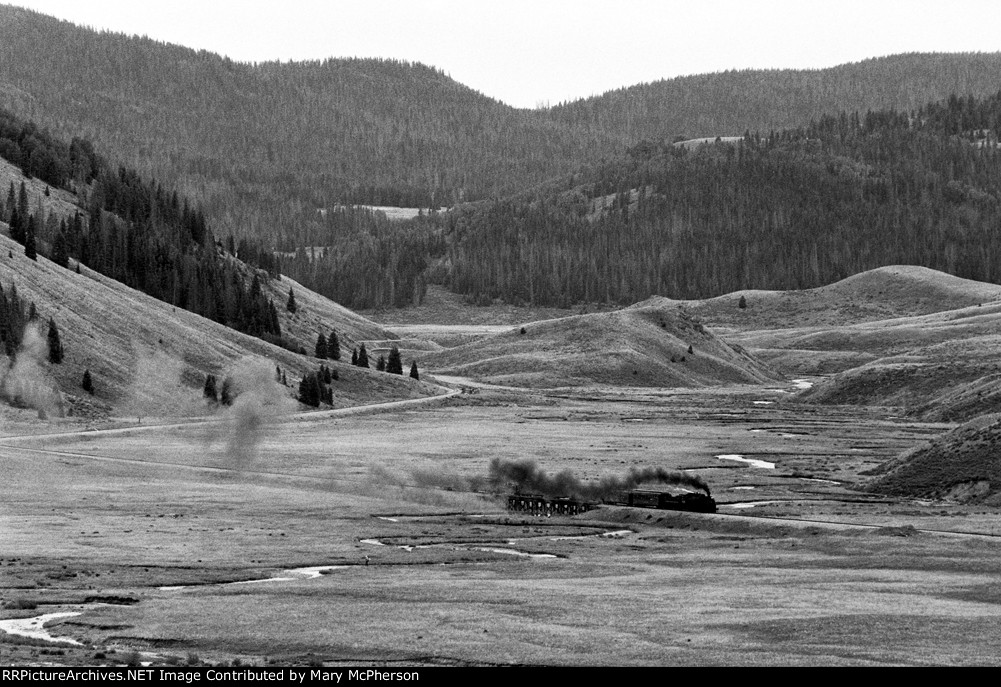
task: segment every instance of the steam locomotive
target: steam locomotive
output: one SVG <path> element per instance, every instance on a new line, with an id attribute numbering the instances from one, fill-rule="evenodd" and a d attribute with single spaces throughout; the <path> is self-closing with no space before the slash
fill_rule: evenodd
<path id="1" fill-rule="evenodd" d="M 714 499 L 709 495 L 699 492 L 687 492 L 676 495 L 664 492 L 645 490 L 633 490 L 626 492 L 622 492 L 613 500 L 606 501 L 606 503 L 636 507 L 708 513 L 717 513 L 717 505 Z"/>
<path id="2" fill-rule="evenodd" d="M 717 513 L 717 504 L 711 496 L 696 492 L 689 492 L 676 495 L 665 492 L 638 489 L 622 492 L 602 502 L 607 504 L 635 507 L 707 513 Z M 538 495 L 524 495 L 516 494 L 508 496 L 507 510 L 528 513 L 541 516 L 566 515 L 574 515 L 592 510 L 597 504 L 581 501 L 567 497 L 550 498 Z"/>

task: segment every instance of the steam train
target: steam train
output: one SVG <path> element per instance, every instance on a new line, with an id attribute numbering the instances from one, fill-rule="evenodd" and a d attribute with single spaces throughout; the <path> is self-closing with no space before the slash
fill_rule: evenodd
<path id="1" fill-rule="evenodd" d="M 717 513 L 717 505 L 714 499 L 707 494 L 692 492 L 675 495 L 664 492 L 638 489 L 618 493 L 614 497 L 604 500 L 604 504 L 635 507 L 707 513 Z M 591 510 L 599 505 L 566 497 L 551 498 L 543 496 L 514 494 L 508 496 L 507 510 L 528 513 L 541 516 L 566 515 L 574 515 Z"/>

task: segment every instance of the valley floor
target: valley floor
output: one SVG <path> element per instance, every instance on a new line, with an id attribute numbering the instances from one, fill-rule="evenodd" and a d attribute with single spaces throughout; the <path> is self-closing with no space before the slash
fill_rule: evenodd
<path id="1" fill-rule="evenodd" d="M 437 665 L 858 665 L 997 664 L 1001 629 L 997 620 L 1001 575 L 1001 529 L 997 509 L 881 498 L 852 489 L 860 474 L 946 428 L 853 408 L 809 406 L 796 402 L 797 384 L 684 391 L 601 388 L 528 392 L 480 386 L 435 405 L 353 415 L 301 414 L 266 426 L 255 441 L 240 443 L 228 425 L 191 424 L 128 430 L 50 433 L 0 439 L 0 623 L 56 613 L 44 629 L 71 644 L 0 632 L 3 664 L 195 663 Z M 646 467 L 688 470 L 706 479 L 720 508 L 715 516 L 607 506 L 573 518 L 539 519 L 507 512 L 499 498 L 469 491 L 469 480 L 484 477 L 491 458 L 534 459 L 549 472 L 568 469 L 584 480 Z"/>

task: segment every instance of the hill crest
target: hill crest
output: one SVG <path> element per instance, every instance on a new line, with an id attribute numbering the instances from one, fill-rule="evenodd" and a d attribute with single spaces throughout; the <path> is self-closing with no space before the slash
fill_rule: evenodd
<path id="1" fill-rule="evenodd" d="M 527 323 L 519 327 L 428 356 L 429 363 L 441 374 L 472 377 L 486 382 L 534 387 L 576 386 L 598 384 L 626 386 L 699 387 L 727 384 L 754 384 L 779 378 L 775 373 L 743 351 L 725 343 L 684 310 L 669 303 L 665 300 L 650 300 L 619 311 L 581 315 Z"/>

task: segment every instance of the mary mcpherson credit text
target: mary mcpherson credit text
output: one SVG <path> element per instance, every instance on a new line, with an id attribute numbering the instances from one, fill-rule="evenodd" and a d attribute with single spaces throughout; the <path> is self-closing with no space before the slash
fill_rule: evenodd
<path id="1" fill-rule="evenodd" d="M 25 682 L 62 680 L 99 681 L 162 682 L 186 683 L 228 681 L 267 682 L 280 682 L 297 684 L 316 683 L 338 684 L 353 682 L 383 681 L 392 682 L 419 682 L 419 671 L 382 671 L 375 669 L 355 669 L 336 671 L 317 669 L 280 669 L 276 670 L 258 669 L 162 669 L 158 668 L 140 669 L 110 668 L 92 669 L 51 669 L 39 668 L 23 669 L 18 668 L 0 670 L 0 676 L 3 682 Z"/>

